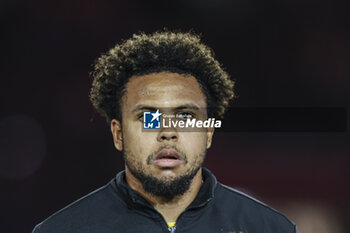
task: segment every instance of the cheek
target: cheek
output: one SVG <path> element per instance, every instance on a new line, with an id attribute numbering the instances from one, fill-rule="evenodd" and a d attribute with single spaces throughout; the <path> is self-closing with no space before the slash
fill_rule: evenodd
<path id="1" fill-rule="evenodd" d="M 206 149 L 206 145 L 207 137 L 206 133 L 194 132 L 190 132 L 192 133 L 184 133 L 183 139 L 184 147 L 188 149 L 186 151 L 191 154 L 189 155 L 197 156 L 201 154 Z"/>
<path id="2" fill-rule="evenodd" d="M 142 132 L 140 128 L 134 129 L 130 128 L 125 129 L 124 134 L 124 144 L 125 150 L 129 151 L 134 156 L 139 158 L 146 157 L 153 152 L 152 147 L 154 143 L 154 137 L 153 133 L 149 132 Z"/>

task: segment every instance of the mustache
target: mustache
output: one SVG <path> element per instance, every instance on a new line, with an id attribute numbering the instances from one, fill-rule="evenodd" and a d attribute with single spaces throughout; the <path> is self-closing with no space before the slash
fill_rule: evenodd
<path id="1" fill-rule="evenodd" d="M 150 154 L 147 158 L 147 164 L 151 164 L 151 161 L 153 161 L 157 155 L 159 153 L 164 149 L 171 149 L 175 150 L 178 154 L 181 160 L 183 160 L 186 164 L 187 162 L 187 158 L 186 154 L 175 146 L 166 145 L 166 144 L 164 145 L 159 148 L 154 152 Z"/>

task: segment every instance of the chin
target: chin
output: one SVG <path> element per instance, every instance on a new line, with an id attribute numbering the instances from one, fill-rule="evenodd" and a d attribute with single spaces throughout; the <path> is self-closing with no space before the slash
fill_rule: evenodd
<path id="1" fill-rule="evenodd" d="M 161 174 L 160 177 L 172 177 L 174 178 L 182 176 L 186 174 L 186 170 L 185 172 L 180 170 L 181 169 L 171 168 L 162 168 L 160 174 Z"/>
<path id="2" fill-rule="evenodd" d="M 174 181 L 177 177 L 181 177 L 179 175 L 169 174 L 163 174 L 158 178 L 157 176 L 158 180 L 159 180 L 166 183 Z"/>

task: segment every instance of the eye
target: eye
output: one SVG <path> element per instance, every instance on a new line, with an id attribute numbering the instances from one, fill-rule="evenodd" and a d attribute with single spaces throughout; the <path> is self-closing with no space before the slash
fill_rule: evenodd
<path id="1" fill-rule="evenodd" d="M 141 121 L 143 121 L 143 113 L 138 115 L 137 114 L 137 119 Z"/>

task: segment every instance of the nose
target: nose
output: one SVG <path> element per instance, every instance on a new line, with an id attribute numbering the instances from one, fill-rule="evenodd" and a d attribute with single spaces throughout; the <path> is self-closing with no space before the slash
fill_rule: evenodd
<path id="1" fill-rule="evenodd" d="M 177 134 L 176 130 L 172 129 L 167 129 L 160 131 L 158 135 L 157 140 L 160 142 L 168 141 L 177 142 L 178 140 L 178 132 Z"/>

